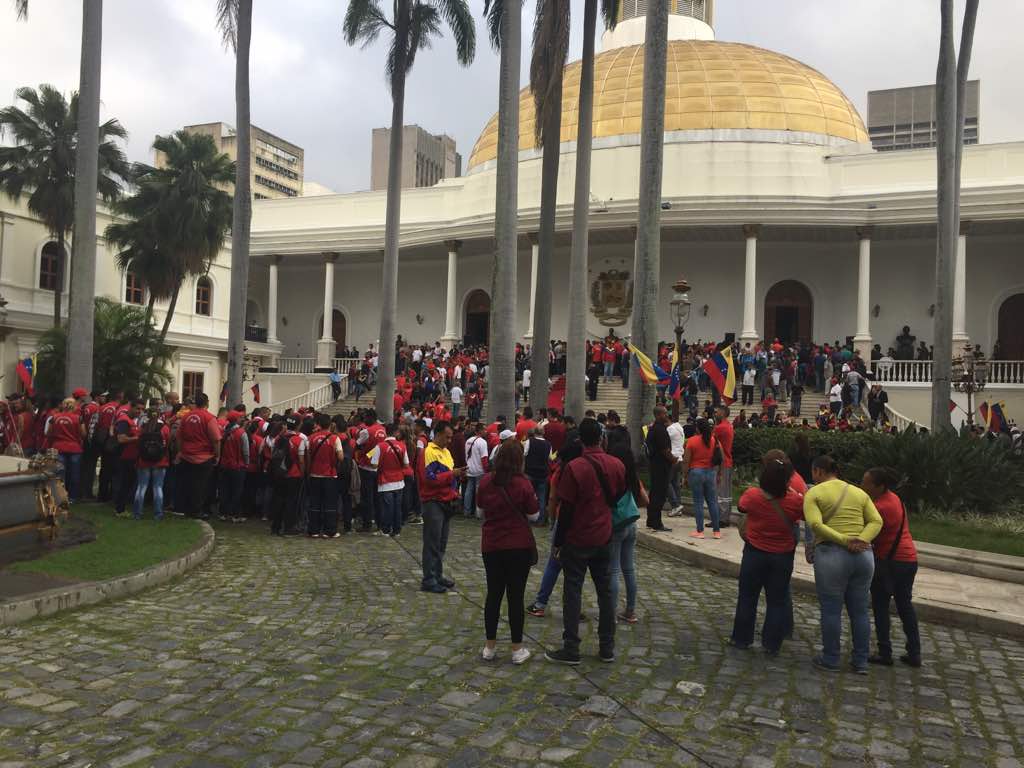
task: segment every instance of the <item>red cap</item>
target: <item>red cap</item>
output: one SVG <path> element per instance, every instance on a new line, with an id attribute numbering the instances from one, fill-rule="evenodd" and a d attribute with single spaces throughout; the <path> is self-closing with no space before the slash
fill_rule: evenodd
<path id="1" fill-rule="evenodd" d="M 237 422 L 243 418 L 244 414 L 238 411 L 231 411 L 226 414 L 226 419 L 230 422 Z"/>
<path id="2" fill-rule="evenodd" d="M 86 389 L 80 387 L 75 389 L 72 393 L 72 397 L 77 398 L 75 399 L 81 398 L 87 396 L 88 392 Z"/>

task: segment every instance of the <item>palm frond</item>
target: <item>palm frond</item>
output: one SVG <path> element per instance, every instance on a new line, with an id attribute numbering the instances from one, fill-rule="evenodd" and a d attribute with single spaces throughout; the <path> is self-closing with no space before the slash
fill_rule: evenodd
<path id="1" fill-rule="evenodd" d="M 475 25 L 468 4 L 463 0 L 436 0 L 435 5 L 449 28 L 455 41 L 458 61 L 464 66 L 471 64 L 475 57 L 476 46 Z"/>
<path id="2" fill-rule="evenodd" d="M 618 22 L 618 17 L 620 5 L 620 0 L 601 0 L 601 13 L 606 29 L 613 30 Z"/>
<path id="3" fill-rule="evenodd" d="M 488 36 L 492 47 L 495 51 L 500 50 L 500 36 L 501 20 L 503 13 L 503 3 L 507 0 L 485 0 L 484 9 L 485 20 L 488 28 Z"/>
<path id="4" fill-rule="evenodd" d="M 15 9 L 19 20 L 27 20 L 28 14 L 28 0 L 14 0 Z"/>
<path id="5" fill-rule="evenodd" d="M 377 0 L 350 0 L 343 23 L 343 32 L 345 40 L 349 45 L 353 45 L 358 41 L 365 47 L 375 41 L 383 29 L 390 29 L 394 31 L 394 24 L 386 18 L 381 10 Z"/>
<path id="6" fill-rule="evenodd" d="M 570 24 L 570 0 L 539 0 L 536 9 L 533 37 L 533 51 L 530 70 L 530 84 L 535 106 L 535 139 L 538 145 L 543 146 L 543 130 L 555 99 L 561 100 L 561 82 L 568 53 Z"/>
<path id="7" fill-rule="evenodd" d="M 218 0 L 216 12 L 218 28 L 221 32 L 224 46 L 233 50 L 237 50 L 237 24 L 239 8 L 239 0 Z"/>

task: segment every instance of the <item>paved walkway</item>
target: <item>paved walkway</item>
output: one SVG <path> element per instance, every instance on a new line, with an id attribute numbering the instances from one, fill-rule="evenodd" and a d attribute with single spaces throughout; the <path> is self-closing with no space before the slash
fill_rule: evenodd
<path id="1" fill-rule="evenodd" d="M 914 598 L 922 614 L 939 622 L 970 628 L 978 628 L 1024 638 L 1024 585 L 921 567 L 915 579 Z M 691 515 L 678 518 L 664 517 L 665 525 L 671 529 L 670 533 L 653 534 L 641 533 L 642 541 L 664 552 L 683 557 L 694 563 L 720 570 L 724 573 L 735 574 L 741 559 L 743 543 L 735 526 L 722 529 L 722 540 L 713 540 L 709 523 L 705 531 L 707 538 L 700 540 L 689 537 L 695 526 Z M 802 583 L 807 591 L 813 591 L 813 567 L 805 562 L 801 547 L 795 559 L 794 580 Z"/>
<path id="2" fill-rule="evenodd" d="M 777 660 L 725 647 L 735 603 L 735 582 L 646 550 L 639 551 L 640 624 L 619 627 L 616 663 L 598 663 L 592 623 L 585 631 L 584 664 L 576 670 L 552 666 L 536 655 L 525 667 L 512 667 L 504 639 L 498 664 L 481 662 L 483 576 L 476 523 L 460 522 L 453 528 L 449 567 L 465 594 L 436 596 L 418 593 L 418 565 L 399 544 L 417 552 L 419 529 L 408 529 L 399 542 L 363 535 L 334 540 L 272 539 L 255 526 L 219 527 L 217 550 L 205 564 L 182 579 L 132 598 L 0 631 L 0 765 L 51 766 L 438 766 L 792 766 L 979 766 L 1015 768 L 1024 762 L 1024 643 L 982 633 L 923 625 L 925 668 L 873 669 L 869 677 L 819 674 L 808 661 L 818 639 L 816 606 L 800 596 L 796 600 L 796 635 Z M 558 608 L 544 620 L 528 618 L 531 648 L 559 643 Z M 591 594 L 585 610 L 596 616 Z"/>

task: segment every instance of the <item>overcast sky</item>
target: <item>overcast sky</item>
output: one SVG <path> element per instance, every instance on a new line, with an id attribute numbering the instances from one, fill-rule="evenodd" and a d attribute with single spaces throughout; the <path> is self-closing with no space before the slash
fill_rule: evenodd
<path id="1" fill-rule="evenodd" d="M 255 0 L 252 52 L 252 119 L 254 123 L 306 149 L 306 178 L 342 192 L 369 188 L 371 128 L 389 124 L 391 107 L 382 72 L 385 44 L 381 42 L 366 50 L 346 46 L 340 34 L 345 0 Z M 153 136 L 188 124 L 217 121 L 234 122 L 233 56 L 224 50 L 215 26 L 215 0 L 106 0 L 102 83 L 103 115 L 119 117 L 131 135 L 127 149 L 132 160 L 148 160 Z M 934 82 L 938 28 L 938 0 L 716 0 L 716 38 L 756 45 L 793 56 L 828 75 L 866 113 L 866 90 Z M 451 40 L 443 39 L 419 55 L 407 88 L 405 121 L 454 136 L 465 162 L 479 133 L 496 108 L 497 60 L 480 22 L 483 0 L 472 0 L 479 38 L 476 62 L 465 70 L 457 64 Z M 48 82 L 68 93 L 78 86 L 81 4 L 75 0 L 30 0 L 29 20 L 18 24 L 10 0 L 0 0 L 0 103 L 9 104 L 17 87 Z M 991 0 L 981 5 L 970 76 L 981 79 L 981 137 L 985 143 L 1024 139 L 1023 47 L 1024 5 L 1016 0 Z M 572 58 L 580 56 L 582 12 L 573 23 Z M 523 29 L 532 30 L 533 1 L 526 0 Z M 524 85 L 529 44 L 524 44 Z"/>

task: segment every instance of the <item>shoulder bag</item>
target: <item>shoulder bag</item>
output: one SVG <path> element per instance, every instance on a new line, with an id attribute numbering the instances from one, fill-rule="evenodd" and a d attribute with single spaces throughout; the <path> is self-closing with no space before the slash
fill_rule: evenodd
<path id="1" fill-rule="evenodd" d="M 827 525 L 841 507 L 850 486 L 850 483 L 844 483 L 844 487 L 837 502 L 827 514 L 822 516 L 822 523 Z M 814 550 L 819 542 L 805 541 L 805 561 L 809 563 L 814 563 Z"/>
<path id="2" fill-rule="evenodd" d="M 906 509 L 901 500 L 902 517 L 899 528 L 895 538 L 886 557 L 882 559 L 876 556 L 875 561 L 875 578 L 887 589 L 887 594 L 892 595 L 894 590 L 894 576 L 892 566 L 893 561 L 904 531 L 907 519 L 907 514 Z"/>
<path id="3" fill-rule="evenodd" d="M 612 513 L 612 527 L 613 531 L 621 530 L 639 519 L 639 509 L 632 492 L 628 487 L 618 500 L 614 499 L 606 481 L 603 470 L 597 461 L 588 456 L 583 456 L 591 466 L 601 486 L 603 495 Z"/>
<path id="4" fill-rule="evenodd" d="M 537 565 L 539 559 L 537 545 L 527 516 L 524 513 L 523 517 L 527 527 L 530 537 L 531 544 L 530 549 L 530 567 Z M 506 489 L 500 486 L 496 486 L 500 491 L 506 503 L 514 514 L 519 511 L 513 502 Z"/>

